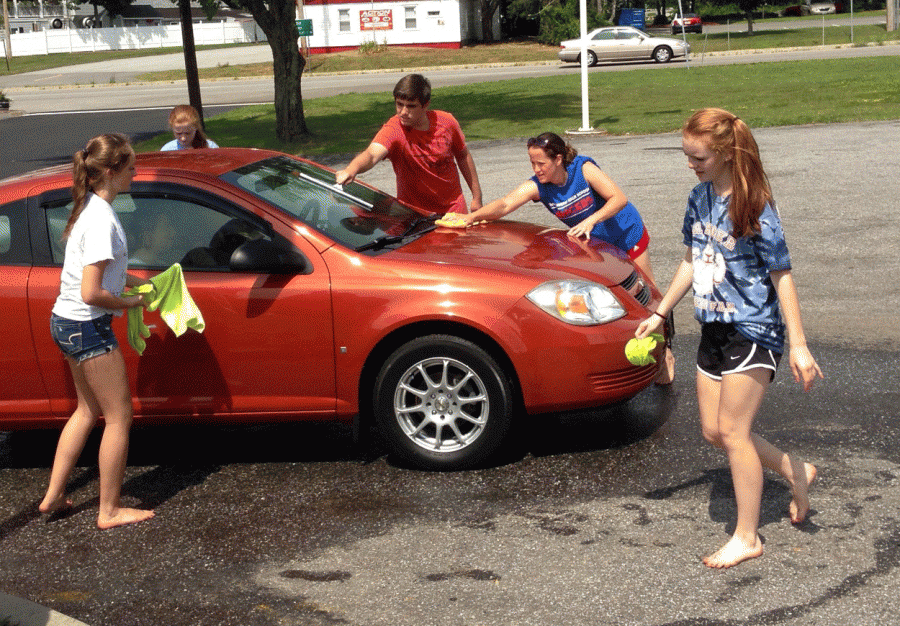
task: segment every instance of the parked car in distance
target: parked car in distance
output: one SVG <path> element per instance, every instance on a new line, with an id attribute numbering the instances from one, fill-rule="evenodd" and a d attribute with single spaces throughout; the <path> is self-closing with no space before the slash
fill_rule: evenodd
<path id="1" fill-rule="evenodd" d="M 151 333 L 141 356 L 126 344 L 126 315 L 113 321 L 128 368 L 136 424 L 184 422 L 209 425 L 294 420 L 338 420 L 376 431 L 393 454 L 418 467 L 443 470 L 476 466 L 492 458 L 515 428 L 543 425 L 524 416 L 588 408 L 626 401 L 654 382 L 659 365 L 633 366 L 625 359 L 624 346 L 662 297 L 623 253 L 607 244 L 572 241 L 564 231 L 506 219 L 461 230 L 435 226 L 436 214 L 407 206 L 362 182 L 336 186 L 334 170 L 272 150 L 224 149 L 138 154 L 132 188 L 113 203 L 128 240 L 131 272 L 146 278 L 177 262 L 182 266 L 187 287 L 205 318 L 206 330 L 175 336 L 156 312 L 144 312 Z M 60 239 L 71 209 L 71 166 L 66 165 L 0 180 L 0 324 L 9 329 L 0 366 L 0 430 L 61 427 L 76 406 L 76 395 L 66 362 L 50 336 L 48 321 L 58 290 L 65 245 Z M 177 228 L 160 229 L 160 215 Z M 153 246 L 153 254 L 140 255 L 138 248 Z"/>
<path id="2" fill-rule="evenodd" d="M 702 21 L 700 17 L 693 13 L 687 13 L 680 16 L 676 15 L 671 22 L 672 34 L 679 34 L 683 32 L 698 33 L 702 33 Z"/>
<path id="3" fill-rule="evenodd" d="M 602 61 L 606 62 L 644 60 L 653 60 L 659 63 L 669 62 L 672 58 L 686 55 L 690 50 L 690 46 L 681 40 L 666 38 L 653 37 L 642 31 L 630 26 L 616 26 L 595 29 L 587 34 L 587 66 L 593 66 Z M 564 63 L 581 63 L 581 39 L 562 41 L 558 57 Z"/>
<path id="4" fill-rule="evenodd" d="M 809 13 L 815 15 L 822 15 L 839 13 L 843 11 L 843 5 L 838 2 L 816 2 L 809 5 Z"/>

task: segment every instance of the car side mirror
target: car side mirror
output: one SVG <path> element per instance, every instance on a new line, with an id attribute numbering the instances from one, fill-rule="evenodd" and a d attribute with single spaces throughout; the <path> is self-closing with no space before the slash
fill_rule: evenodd
<path id="1" fill-rule="evenodd" d="M 234 272 L 278 274 L 302 274 L 307 272 L 309 265 L 303 254 L 288 244 L 288 248 L 280 248 L 271 240 L 260 238 L 247 241 L 238 246 L 232 254 L 229 261 L 229 269 Z"/>

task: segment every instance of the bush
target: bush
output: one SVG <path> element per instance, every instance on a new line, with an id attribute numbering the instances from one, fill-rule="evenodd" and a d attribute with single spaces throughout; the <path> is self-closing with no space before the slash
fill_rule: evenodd
<path id="1" fill-rule="evenodd" d="M 548 45 L 558 45 L 561 41 L 580 38 L 580 30 L 579 4 L 577 0 L 569 0 L 564 4 L 547 6 L 540 12 L 540 26 L 538 41 Z M 588 3 L 587 12 L 587 30 L 589 31 L 609 23 L 600 18 L 593 3 Z"/>

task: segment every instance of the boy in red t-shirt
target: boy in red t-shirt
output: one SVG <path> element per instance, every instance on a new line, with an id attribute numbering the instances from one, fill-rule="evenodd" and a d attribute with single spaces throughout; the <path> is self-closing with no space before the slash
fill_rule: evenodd
<path id="1" fill-rule="evenodd" d="M 389 119 L 378 132 L 366 150 L 357 155 L 345 169 L 336 172 L 336 182 L 341 185 L 351 181 L 359 174 L 368 171 L 387 156 L 391 161 L 397 178 L 397 198 L 403 202 L 425 210 L 440 213 L 454 212 L 463 213 L 480 208 L 482 204 L 481 188 L 473 159 L 466 146 L 463 134 L 457 121 L 450 113 L 428 109 L 431 95 L 430 82 L 421 74 L 410 74 L 399 81 L 393 91 L 397 114 Z M 460 183 L 457 165 L 471 191 L 472 199 L 467 208 Z"/>

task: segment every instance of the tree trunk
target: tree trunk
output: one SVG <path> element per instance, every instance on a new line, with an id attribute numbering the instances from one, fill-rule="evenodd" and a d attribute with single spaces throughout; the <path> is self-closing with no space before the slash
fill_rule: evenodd
<path id="1" fill-rule="evenodd" d="M 499 6 L 499 0 L 481 0 L 480 5 L 480 14 L 482 41 L 486 43 L 490 43 L 494 41 L 493 30 L 493 18 Z"/>
<path id="2" fill-rule="evenodd" d="M 282 142 L 295 142 L 309 136 L 310 132 L 306 124 L 303 106 L 301 87 L 302 72 L 306 63 L 299 50 L 296 24 L 296 6 L 293 0 L 269 0 L 268 6 L 261 0 L 241 0 L 241 4 L 249 9 L 255 20 L 266 35 L 272 51 L 275 95 L 276 137 Z"/>
<path id="3" fill-rule="evenodd" d="M 493 19 L 493 15 L 488 15 L 482 9 L 481 18 L 482 42 L 489 43 L 494 42 L 492 25 Z"/>
<path id="4" fill-rule="evenodd" d="M 753 30 L 753 22 L 752 11 L 747 11 L 746 14 L 748 25 L 747 32 L 752 35 L 754 31 Z"/>
<path id="5" fill-rule="evenodd" d="M 309 136 L 310 132 L 306 124 L 301 89 L 301 76 L 306 62 L 300 53 L 292 20 L 290 33 L 279 32 L 267 35 L 273 55 L 274 84 L 275 90 L 276 135 L 279 140 L 285 142 L 294 142 Z"/>

